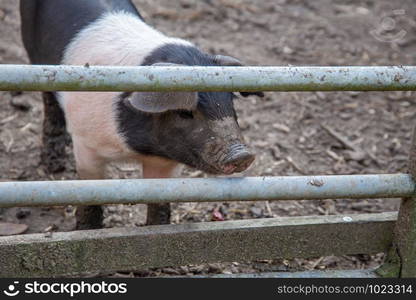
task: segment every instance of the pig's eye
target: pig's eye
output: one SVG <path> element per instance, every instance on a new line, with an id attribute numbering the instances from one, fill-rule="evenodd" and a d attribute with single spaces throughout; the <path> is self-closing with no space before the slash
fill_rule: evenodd
<path id="1" fill-rule="evenodd" d="M 193 119 L 194 116 L 193 115 L 192 111 L 184 110 L 180 110 L 177 112 L 180 118 L 185 119 Z"/>

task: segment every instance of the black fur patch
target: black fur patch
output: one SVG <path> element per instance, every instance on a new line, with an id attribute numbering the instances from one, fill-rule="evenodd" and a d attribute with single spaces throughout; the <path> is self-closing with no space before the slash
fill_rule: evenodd
<path id="1" fill-rule="evenodd" d="M 179 44 L 171 43 L 172 44 L 167 44 L 156 49 L 147 56 L 144 60 L 143 65 L 151 65 L 155 63 L 162 62 L 181 64 L 193 66 L 193 65 L 208 66 L 216 66 L 211 56 L 201 51 L 197 48 L 192 46 L 187 46 Z"/>
<path id="2" fill-rule="evenodd" d="M 152 138 L 151 132 L 153 131 L 154 124 L 154 119 L 152 115 L 147 113 L 141 113 L 125 104 L 124 103 L 123 99 L 129 96 L 132 93 L 123 93 L 120 97 L 122 101 L 118 101 L 116 109 L 117 113 L 117 117 L 118 129 L 126 139 L 127 144 L 133 149 L 143 154 L 153 155 L 157 155 L 159 154 L 154 152 L 154 146 L 155 142 Z"/>
<path id="3" fill-rule="evenodd" d="M 63 56 L 64 50 L 77 33 L 107 12 L 125 11 L 135 15 L 139 18 L 142 19 L 138 11 L 130 0 L 95 0 L 91 1 L 81 0 L 22 0 L 20 6 L 22 34 L 23 43 L 33 64 L 60 64 Z"/>

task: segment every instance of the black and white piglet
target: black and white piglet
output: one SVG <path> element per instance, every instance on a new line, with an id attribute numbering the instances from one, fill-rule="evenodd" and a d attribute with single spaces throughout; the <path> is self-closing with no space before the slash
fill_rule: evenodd
<path id="1" fill-rule="evenodd" d="M 44 159 L 58 159 L 64 155 L 63 136 L 65 123 L 72 138 L 77 171 L 81 179 L 104 179 L 106 165 L 111 162 L 142 163 L 144 178 L 164 178 L 174 176 L 180 165 L 185 164 L 212 174 L 230 174 L 243 171 L 249 167 L 255 158 L 243 141 L 233 104 L 234 94 L 227 92 L 136 92 L 131 93 L 109 92 L 60 92 L 56 93 L 44 93 L 45 114 L 44 143 L 50 156 Z M 22 24 L 22 35 L 25 46 L 32 64 L 103 65 L 134 66 L 175 65 L 225 66 L 242 64 L 236 59 L 226 56 L 206 54 L 186 40 L 168 37 L 145 23 L 130 0 L 21 0 L 20 5 Z M 167 223 L 169 219 L 169 205 L 149 205 L 148 223 Z M 82 210 L 80 217 L 85 219 L 86 227 L 96 227 L 100 225 L 101 213 L 99 206 Z"/>

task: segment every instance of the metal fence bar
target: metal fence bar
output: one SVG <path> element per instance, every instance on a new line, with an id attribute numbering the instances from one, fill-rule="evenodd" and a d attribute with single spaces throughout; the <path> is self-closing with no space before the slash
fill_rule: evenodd
<path id="1" fill-rule="evenodd" d="M 416 66 L 388 66 L 316 67 L 312 66 L 294 67 L 205 67 L 198 66 L 186 67 L 142 67 L 86 66 L 52 66 L 30 65 L 0 65 L 0 90 L 61 91 L 182 91 L 190 90 L 201 91 L 342 91 L 350 90 L 355 91 L 416 90 Z"/>
<path id="2" fill-rule="evenodd" d="M 90 205 L 134 203 L 202 202 L 233 201 L 280 200 L 322 199 L 331 198 L 382 198 L 409 197 L 415 195 L 415 183 L 408 174 L 386 174 L 384 175 L 349 175 L 315 176 L 259 177 L 207 178 L 144 179 L 104 180 L 69 181 L 4 182 L 0 182 L 0 207 L 27 206 L 77 205 Z"/>
<path id="3" fill-rule="evenodd" d="M 82 274 L 89 272 L 104 272 L 140 270 L 151 267 L 177 266 L 215 262 L 249 261 L 263 259 L 292 258 L 307 258 L 334 255 L 379 253 L 385 251 L 392 241 L 392 235 L 397 213 L 381 213 L 377 214 L 291 217 L 279 218 L 197 223 L 174 225 L 117 228 L 53 233 L 51 237 L 44 234 L 31 234 L 16 236 L 0 237 L 0 277 L 45 277 Z"/>

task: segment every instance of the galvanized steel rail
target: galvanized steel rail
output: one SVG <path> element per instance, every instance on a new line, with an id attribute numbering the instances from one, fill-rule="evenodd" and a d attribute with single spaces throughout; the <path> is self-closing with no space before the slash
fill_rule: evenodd
<path id="1" fill-rule="evenodd" d="M 318 67 L 314 66 L 292 67 L 215 67 L 195 66 L 173 67 L 156 67 L 148 66 L 126 67 L 104 66 L 62 66 L 20 65 L 0 65 L 0 90 L 55 91 L 196 91 L 348 91 L 376 91 L 399 90 L 416 90 L 416 66 L 383 66 Z"/>
<path id="2" fill-rule="evenodd" d="M 415 183 L 408 174 L 386 174 L 384 175 L 349 175 L 315 176 L 259 177 L 207 178 L 146 179 L 102 180 L 62 181 L 8 182 L 0 182 L 0 207 L 29 206 L 74 205 L 91 205 L 133 203 L 204 202 L 227 201 L 284 200 L 290 200 L 340 198 L 380 198 L 411 197 L 415 195 Z"/>

